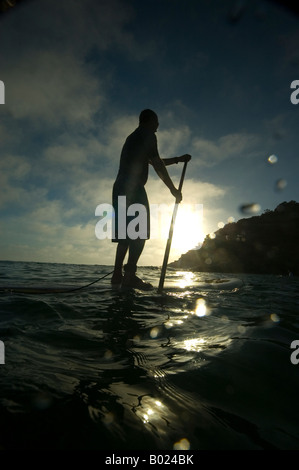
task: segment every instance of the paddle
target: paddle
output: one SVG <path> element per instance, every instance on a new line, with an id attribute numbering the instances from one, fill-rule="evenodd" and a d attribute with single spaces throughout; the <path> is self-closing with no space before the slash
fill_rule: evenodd
<path id="1" fill-rule="evenodd" d="M 167 266 L 172 240 L 175 221 L 179 204 L 180 203 L 175 203 L 175 204 L 171 221 L 168 238 L 162 266 L 161 274 L 158 289 L 158 293 L 161 293 L 163 289 L 164 282 Z M 182 189 L 184 179 L 187 165 L 187 160 L 184 164 L 178 189 L 181 191 Z"/>

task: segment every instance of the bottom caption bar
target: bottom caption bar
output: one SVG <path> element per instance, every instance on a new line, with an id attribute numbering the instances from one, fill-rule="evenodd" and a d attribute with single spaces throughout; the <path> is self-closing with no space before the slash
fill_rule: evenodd
<path id="1" fill-rule="evenodd" d="M 176 452 L 144 451 L 138 452 L 132 451 L 132 453 L 128 452 L 123 453 L 119 452 L 103 455 L 101 460 L 104 465 L 123 465 L 135 468 L 142 468 L 151 465 L 165 465 L 169 466 L 174 465 L 178 466 L 181 465 L 187 465 L 192 466 L 199 463 L 199 459 L 198 461 L 199 455 L 195 452 Z"/>

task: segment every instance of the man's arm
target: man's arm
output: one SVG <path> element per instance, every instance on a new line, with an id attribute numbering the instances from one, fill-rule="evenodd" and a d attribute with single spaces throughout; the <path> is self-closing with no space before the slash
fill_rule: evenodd
<path id="1" fill-rule="evenodd" d="M 191 157 L 189 154 L 184 154 L 184 155 L 177 157 L 162 159 L 165 165 L 166 166 L 179 163 L 180 162 L 186 162 L 190 161 Z"/>
<path id="2" fill-rule="evenodd" d="M 175 188 L 175 187 L 169 175 L 164 162 L 160 157 L 152 158 L 151 162 L 156 172 L 161 179 L 164 183 L 169 189 L 172 195 L 176 198 L 176 202 L 178 203 L 182 201 L 182 196 L 181 191 Z"/>

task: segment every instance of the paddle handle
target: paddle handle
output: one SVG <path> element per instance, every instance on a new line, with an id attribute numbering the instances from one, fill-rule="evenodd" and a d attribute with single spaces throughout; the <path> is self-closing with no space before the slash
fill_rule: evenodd
<path id="1" fill-rule="evenodd" d="M 170 250 L 171 245 L 172 241 L 174 226 L 178 208 L 179 203 L 175 203 L 174 209 L 171 221 L 168 238 L 162 266 L 159 284 L 158 289 L 158 293 L 161 293 L 163 289 L 165 276 L 167 267 Z M 183 184 L 187 166 L 187 160 L 184 164 L 182 172 L 178 189 L 181 191 L 182 189 Z"/>
<path id="2" fill-rule="evenodd" d="M 188 161 L 184 162 L 184 164 L 182 172 L 180 181 L 179 186 L 179 188 L 178 188 L 181 192 L 183 184 L 186 171 L 187 165 L 188 162 L 186 162 Z"/>

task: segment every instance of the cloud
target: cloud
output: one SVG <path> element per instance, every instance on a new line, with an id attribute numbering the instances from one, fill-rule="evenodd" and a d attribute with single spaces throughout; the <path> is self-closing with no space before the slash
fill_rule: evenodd
<path id="1" fill-rule="evenodd" d="M 132 133 L 138 126 L 138 115 L 126 114 L 121 114 L 123 115 L 118 115 L 106 124 L 105 128 L 101 135 L 102 138 L 105 143 L 105 147 L 102 148 L 102 154 L 106 159 L 111 162 L 117 171 L 118 169 L 118 164 L 122 148 L 128 135 Z"/>
<path id="2" fill-rule="evenodd" d="M 0 160 L 0 175 L 2 179 L 2 183 L 8 179 L 13 179 L 18 181 L 23 179 L 29 173 L 30 169 L 30 165 L 26 158 L 18 155 L 6 155 L 6 157 Z"/>
<path id="3" fill-rule="evenodd" d="M 182 191 L 183 197 L 182 204 L 204 204 L 215 199 L 217 200 L 225 195 L 227 191 L 227 189 L 223 187 L 217 186 L 212 183 L 202 181 L 193 179 L 188 174 L 188 166 Z M 150 202 L 151 203 L 156 204 L 163 203 L 172 205 L 174 203 L 174 199 L 167 187 L 155 173 L 153 169 L 152 169 L 146 188 Z M 179 178 L 175 178 L 172 173 L 173 166 L 167 167 L 169 175 L 170 175 L 175 185 L 178 186 Z M 192 163 L 190 163 L 190 171 L 192 171 Z"/>
<path id="4" fill-rule="evenodd" d="M 59 3 L 46 0 L 42 2 L 32 1 L 25 7 L 17 9 L 1 23 L 0 41 L 3 46 L 1 53 L 1 78 L 6 84 L 6 110 L 13 119 L 28 119 L 37 128 L 46 125 L 57 129 L 63 126 L 75 126 L 82 130 L 93 126 L 96 114 L 107 113 L 106 103 L 108 91 L 114 83 L 112 62 L 102 60 L 101 54 L 107 51 L 117 50 L 131 59 L 142 60 L 148 56 L 147 47 L 136 40 L 127 27 L 134 15 L 133 10 L 128 4 L 118 0 L 102 0 L 98 2 L 91 1 L 67 0 Z"/>
<path id="5" fill-rule="evenodd" d="M 56 127 L 66 124 L 77 124 L 85 127 L 92 122 L 92 118 L 99 108 L 104 99 L 101 93 L 99 80 L 93 76 L 80 60 L 72 56 L 66 56 L 54 51 L 41 51 L 32 53 L 16 63 L 17 70 L 13 67 L 5 73 L 7 85 L 7 109 L 15 119 L 21 119 L 28 118 L 38 124 L 45 124 Z"/>
<path id="6" fill-rule="evenodd" d="M 57 180 L 65 177 L 64 171 L 73 178 L 84 178 L 90 176 L 100 178 L 104 176 L 110 176 L 115 178 L 117 172 L 121 150 L 126 138 L 138 125 L 138 117 L 129 115 L 123 115 L 116 117 L 105 123 L 100 123 L 97 129 L 96 125 L 83 133 L 74 131 L 62 133 L 52 142 L 48 146 L 44 148 L 40 158 L 40 164 L 46 167 L 49 172 L 58 172 L 57 176 Z"/>
<path id="7" fill-rule="evenodd" d="M 2 36 L 0 31 L 1 41 L 5 34 L 5 28 L 13 28 L 14 32 L 9 43 L 4 44 L 4 51 L 14 49 L 18 46 L 18 53 L 24 52 L 22 39 L 33 48 L 48 49 L 54 47 L 63 54 L 75 53 L 82 56 L 93 46 L 104 51 L 112 47 L 130 48 L 132 44 L 132 36 L 126 27 L 134 17 L 134 12 L 131 6 L 120 0 L 100 0 L 96 2 L 92 0 L 66 0 L 58 3 L 51 0 L 33 0 L 14 10 L 12 14 L 2 19 Z"/>
<path id="8" fill-rule="evenodd" d="M 256 150 L 260 140 L 258 136 L 252 134 L 240 133 L 234 133 L 226 135 L 214 140 L 210 140 L 203 138 L 193 138 L 192 143 L 192 153 L 198 156 L 198 165 L 201 166 L 211 167 L 231 158 L 234 158 L 242 156 L 251 156 Z"/>
<path id="9" fill-rule="evenodd" d="M 67 206 L 65 197 L 50 201 L 46 191 L 39 188 L 30 191 L 16 187 L 16 193 L 22 196 L 28 206 L 26 212 L 6 219 L 1 231 L 1 245 L 4 250 L 0 255 L 2 259 L 34 260 L 48 262 L 71 262 L 93 264 L 113 264 L 115 247 L 110 240 L 97 240 L 95 233 L 95 227 L 98 219 L 95 215 L 96 206 L 102 203 L 111 202 L 113 179 L 105 177 L 97 178 L 97 175 L 91 174 L 87 178 L 79 181 L 73 181 L 67 190 L 67 196 L 71 204 Z M 164 228 L 165 236 L 151 239 L 147 244 L 140 261 L 140 265 L 161 264 L 172 212 L 174 205 L 174 200 L 168 189 L 159 178 L 152 174 L 147 185 L 147 190 L 151 204 L 168 204 L 168 210 L 161 222 Z M 187 177 L 183 189 L 184 198 L 179 210 L 184 211 L 184 206 L 190 207 L 219 199 L 225 193 L 225 189 L 217 187 L 209 183 L 203 182 L 199 183 Z M 175 260 L 179 255 L 179 249 L 172 248 L 170 259 Z M 186 230 L 192 230 L 193 227 L 186 226 Z"/>
<path id="10" fill-rule="evenodd" d="M 104 244 L 99 245 L 95 235 L 95 225 L 97 220 L 94 214 L 95 210 L 95 203 L 89 195 L 84 194 L 83 188 L 79 191 L 71 209 L 66 209 L 64 200 L 49 200 L 40 188 L 30 192 L 18 188 L 16 194 L 21 194 L 27 203 L 26 210 L 16 213 L 11 213 L 8 217 L 2 218 L 0 237 L 0 258 L 5 259 L 50 262 L 59 262 L 98 263 L 100 259 L 108 264 L 112 263 L 111 254 Z M 87 210 L 89 221 L 85 220 Z M 82 200 L 82 193 L 86 200 Z"/>
<path id="11" fill-rule="evenodd" d="M 85 226 L 77 225 L 69 227 L 60 222 L 55 224 L 53 219 L 51 226 L 47 221 L 36 220 L 20 217 L 18 220 L 20 230 L 16 231 L 17 225 L 8 223 L 5 230 L 6 238 L 1 232 L 1 246 L 0 255 L 1 259 L 7 259 L 23 261 L 31 261 L 64 263 L 99 264 L 113 264 L 113 254 L 107 248 L 108 239 L 100 246 L 94 232 L 94 225 L 91 223 Z M 47 214 L 48 206 L 44 213 Z M 5 250 L 3 247 L 5 241 Z"/>
<path id="12" fill-rule="evenodd" d="M 80 219 L 80 213 L 83 221 L 86 216 L 94 220 L 94 224 L 96 223 L 95 212 L 96 207 L 100 204 L 112 204 L 112 187 L 115 180 L 104 177 L 99 178 L 90 176 L 76 185 L 72 186 L 69 196 L 73 202 L 73 210 L 76 214 L 77 220 Z"/>
<path id="13" fill-rule="evenodd" d="M 283 69 L 289 66 L 298 66 L 299 62 L 299 51 L 298 53 L 299 35 L 298 30 L 293 31 L 281 34 L 278 39 L 279 44 L 283 49 L 284 54 L 282 62 Z"/>
<path id="14" fill-rule="evenodd" d="M 43 188 L 37 188 L 32 185 L 28 185 L 26 181 L 30 174 L 31 170 L 31 165 L 26 157 L 18 155 L 7 154 L 2 156 L 0 163 L 0 209 L 8 210 L 12 207 L 25 210 L 32 204 L 32 200 L 37 201 L 46 194 L 46 190 Z"/>
<path id="15" fill-rule="evenodd" d="M 138 125 L 138 108 L 145 98 L 161 105 L 156 110 L 159 115 L 158 147 L 162 158 L 188 153 L 194 157 L 188 166 L 183 188 L 183 199 L 180 211 L 187 205 L 203 204 L 205 233 L 217 229 L 217 223 L 225 216 L 232 215 L 225 205 L 233 207 L 239 191 L 243 198 L 246 185 L 242 183 L 248 178 L 249 157 L 256 157 L 260 148 L 268 148 L 270 125 L 266 139 L 249 132 L 229 132 L 207 137 L 202 131 L 205 125 L 202 108 L 196 105 L 196 94 L 192 88 L 185 94 L 190 82 L 185 78 L 189 67 L 194 65 L 194 56 L 180 42 L 186 65 L 179 86 L 169 80 L 181 65 L 182 61 L 173 67 L 173 59 L 177 44 L 163 46 L 170 36 L 161 37 L 162 51 L 154 58 L 159 43 L 155 35 L 148 37 L 136 22 L 139 9 L 122 0 L 66 0 L 59 2 L 44 0 L 31 2 L 3 18 L 0 31 L 1 51 L 1 77 L 6 87 L 6 105 L 1 108 L 0 140 L 1 148 L 0 170 L 2 222 L 1 239 L 2 257 L 44 261 L 112 264 L 115 246 L 108 240 L 99 241 L 95 235 L 96 218 L 95 211 L 98 204 L 111 202 L 112 185 L 116 176 L 121 149 L 126 138 Z M 151 204 L 166 203 L 169 207 L 169 213 L 163 223 L 168 230 L 174 201 L 168 189 L 151 168 L 147 189 Z M 153 239 L 147 243 L 140 264 L 161 264 L 167 240 Z M 167 167 L 174 183 L 178 185 L 183 164 Z M 202 51 L 205 61 L 199 65 L 205 67 L 212 54 L 209 48 Z M 267 125 L 262 114 L 259 130 L 262 136 Z M 157 88 L 150 88 L 152 74 L 156 74 Z M 276 120 L 276 127 L 286 126 L 286 120 Z M 252 181 L 256 184 L 255 168 L 252 164 Z M 238 89 L 249 100 L 242 83 Z M 193 72 L 194 80 L 199 78 L 197 66 Z M 133 83 L 131 74 L 138 72 L 138 79 Z M 193 227 L 186 222 L 186 229 L 192 231 Z M 235 76 L 232 68 L 227 79 Z M 246 191 L 253 192 L 250 183 Z M 239 102 L 240 94 L 232 99 Z M 190 94 L 195 102 L 190 105 Z M 170 257 L 177 256 L 172 249 Z M 234 128 L 240 129 L 238 120 Z M 290 59 L 296 55 L 294 48 Z M 239 166 L 235 164 L 240 155 Z"/>
<path id="16" fill-rule="evenodd" d="M 164 129 L 158 132 L 157 139 L 158 137 L 158 145 L 159 151 L 161 158 L 167 158 L 171 157 L 176 156 L 183 153 L 188 153 L 186 149 L 188 149 L 189 145 L 190 138 L 191 132 L 189 127 L 185 125 L 181 126 L 177 126 Z"/>

